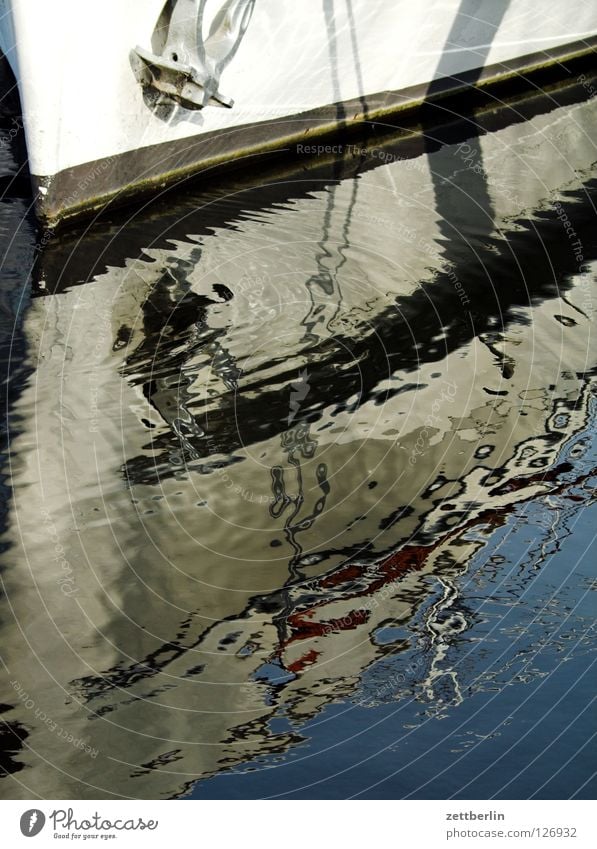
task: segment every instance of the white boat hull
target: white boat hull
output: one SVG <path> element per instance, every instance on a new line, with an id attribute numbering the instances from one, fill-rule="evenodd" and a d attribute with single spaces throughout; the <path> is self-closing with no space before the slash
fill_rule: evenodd
<path id="1" fill-rule="evenodd" d="M 19 85 L 29 162 L 40 220 L 48 224 L 138 194 L 156 191 L 195 172 L 233 161 L 254 167 L 255 157 L 283 150 L 299 154 L 312 152 L 313 137 L 373 119 L 383 122 L 393 111 L 415 105 L 449 88 L 482 84 L 590 50 L 597 29 L 597 5 L 582 3 L 565 6 L 552 0 L 539 4 L 530 0 L 469 2 L 465 0 L 427 0 L 416 5 L 406 0 L 306 0 L 300 4 L 270 0 L 258 0 L 234 57 L 221 73 L 220 88 L 235 102 L 231 109 L 211 104 L 193 111 L 139 83 L 135 47 L 155 52 L 157 26 L 164 0 L 107 0 L 101 4 L 85 4 L 71 0 L 42 4 L 29 0 L 0 0 L 0 46 L 8 59 Z M 205 21 L 215 20 L 224 0 L 200 2 Z"/>

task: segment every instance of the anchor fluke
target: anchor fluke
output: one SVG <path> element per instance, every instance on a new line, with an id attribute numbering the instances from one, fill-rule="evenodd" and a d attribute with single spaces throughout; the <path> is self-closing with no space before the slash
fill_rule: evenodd
<path id="1" fill-rule="evenodd" d="M 175 0 L 170 15 L 166 42 L 161 52 L 156 53 L 137 45 L 133 52 L 133 65 L 138 81 L 145 87 L 149 87 L 172 99 L 187 109 L 196 110 L 211 105 L 232 108 L 234 101 L 219 91 L 219 83 L 222 72 L 235 55 L 251 18 L 255 0 L 227 0 L 213 19 L 207 38 L 203 38 L 203 16 L 206 0 Z"/>

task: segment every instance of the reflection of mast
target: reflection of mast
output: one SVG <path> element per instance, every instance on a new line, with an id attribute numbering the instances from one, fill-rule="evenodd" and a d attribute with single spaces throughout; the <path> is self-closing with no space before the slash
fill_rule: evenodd
<path id="1" fill-rule="evenodd" d="M 318 243 L 319 251 L 316 255 L 317 272 L 309 278 L 305 284 L 311 301 L 311 307 L 301 323 L 307 329 L 303 341 L 315 344 L 319 343 L 321 338 L 317 331 L 318 324 L 329 331 L 333 329 L 333 323 L 340 310 L 342 302 L 342 294 L 338 279 L 338 273 L 346 261 L 344 250 L 348 247 L 350 222 L 357 196 L 357 180 L 353 178 L 353 188 L 342 230 L 342 244 L 338 249 L 336 258 L 328 246 L 333 212 L 338 184 L 328 187 L 328 198 L 324 215 L 322 237 Z"/>
<path id="2" fill-rule="evenodd" d="M 289 564 L 289 582 L 294 585 L 302 576 L 299 568 L 304 550 L 296 534 L 309 530 L 324 509 L 330 490 L 326 463 L 318 463 L 315 472 L 317 484 L 321 492 L 312 510 L 305 516 L 300 516 L 304 502 L 304 482 L 301 458 L 308 461 L 314 458 L 318 441 L 310 434 L 310 423 L 300 405 L 309 393 L 308 366 L 299 374 L 299 382 L 292 385 L 288 423 L 292 424 L 298 418 L 298 422 L 281 434 L 281 447 L 295 473 L 297 493 L 294 497 L 287 493 L 283 467 L 275 466 L 271 470 L 273 501 L 269 507 L 270 516 L 276 520 L 292 505 L 284 524 L 285 536 L 293 551 Z M 346 261 L 345 251 L 349 244 L 349 232 L 352 215 L 357 199 L 357 180 L 354 178 L 350 200 L 342 227 L 342 240 L 336 251 L 336 258 L 329 246 L 331 226 L 338 184 L 329 187 L 321 238 L 316 256 L 317 272 L 308 279 L 305 285 L 309 294 L 310 308 L 301 323 L 306 329 L 302 342 L 315 345 L 320 342 L 318 327 L 325 329 L 327 335 L 333 332 L 333 323 L 341 308 L 342 294 L 338 278 L 339 272 Z M 284 604 L 274 623 L 278 634 L 281 664 L 282 648 L 288 638 L 288 620 L 294 608 L 288 586 L 281 588 Z M 307 364 L 313 359 L 308 347 L 306 355 Z"/>
<path id="3" fill-rule="evenodd" d="M 291 385 L 289 424 L 297 423 L 281 434 L 281 450 L 287 455 L 289 465 L 294 469 L 297 488 L 297 496 L 290 496 L 287 491 L 283 468 L 277 465 L 271 469 L 273 501 L 269 508 L 272 518 L 279 518 L 292 503 L 293 508 L 288 514 L 284 525 L 285 535 L 294 552 L 289 564 L 292 578 L 298 577 L 297 569 L 303 550 L 296 536 L 300 532 L 308 530 L 323 511 L 330 489 L 325 462 L 318 464 L 315 472 L 317 484 L 322 493 L 309 514 L 301 518 L 300 514 L 304 501 L 304 483 L 301 459 L 313 460 L 318 442 L 311 434 L 306 412 L 301 406 L 309 392 L 309 362 L 313 359 L 308 349 L 305 358 L 308 365 L 300 372 L 298 381 Z M 339 279 L 339 273 L 346 260 L 345 252 L 349 244 L 349 233 L 352 215 L 357 199 L 358 183 L 354 178 L 351 195 L 341 231 L 342 237 L 340 244 L 333 250 L 329 246 L 332 220 L 338 185 L 329 187 L 321 237 L 316 255 L 317 271 L 305 283 L 311 305 L 301 324 L 307 329 L 303 341 L 316 346 L 323 339 L 318 332 L 319 328 L 326 331 L 325 338 L 333 331 L 333 324 L 342 306 L 342 295 Z"/>
<path id="4" fill-rule="evenodd" d="M 450 700 L 452 704 L 460 704 L 463 700 L 457 676 L 457 669 L 446 667 L 443 663 L 448 653 L 451 638 L 464 632 L 469 625 L 462 611 L 454 609 L 459 596 L 456 581 L 444 576 L 438 576 L 437 580 L 443 591 L 440 597 L 432 606 L 429 614 L 426 618 L 425 625 L 430 637 L 430 651 L 432 655 L 429 671 L 423 682 L 423 687 L 428 699 L 443 704 L 446 700 L 436 694 L 437 685 L 441 682 L 444 687 L 449 680 L 451 684 L 453 694 Z"/>
<path id="5" fill-rule="evenodd" d="M 296 539 L 296 532 L 311 527 L 317 515 L 323 510 L 329 487 L 326 477 L 327 470 L 325 464 L 320 464 L 316 472 L 323 493 L 310 515 L 296 522 L 304 502 L 303 477 L 299 455 L 306 459 L 313 458 L 317 443 L 310 437 L 308 425 L 300 425 L 285 432 L 281 436 L 283 452 L 287 454 L 289 463 L 296 471 L 297 495 L 292 497 L 287 493 L 284 478 L 284 470 L 279 465 L 271 469 L 273 500 L 269 508 L 271 518 L 278 519 L 291 504 L 293 508 L 285 520 L 285 535 L 294 552 L 289 565 L 293 573 L 302 553 L 302 547 Z"/>

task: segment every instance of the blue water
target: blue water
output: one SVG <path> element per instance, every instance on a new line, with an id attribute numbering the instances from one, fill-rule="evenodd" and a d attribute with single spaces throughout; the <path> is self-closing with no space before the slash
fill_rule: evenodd
<path id="1" fill-rule="evenodd" d="M 470 562 L 465 580 L 459 583 L 456 609 L 468 624 L 450 643 L 430 693 L 420 679 L 428 670 L 431 647 L 414 622 L 411 631 L 419 642 L 411 651 L 381 660 L 363 675 L 357 698 L 333 704 L 313 721 L 298 725 L 283 715 L 269 722 L 268 737 L 291 733 L 299 740 L 290 754 L 260 759 L 196 785 L 191 798 L 317 798 L 428 799 L 593 798 L 595 790 L 594 731 L 595 717 L 595 523 L 597 516 L 594 494 L 596 475 L 561 496 L 532 502 L 514 510 L 500 531 L 486 536 L 483 552 Z M 434 582 L 430 582 L 430 607 L 434 600 Z M 581 497 L 581 502 L 570 502 L 570 495 Z"/>

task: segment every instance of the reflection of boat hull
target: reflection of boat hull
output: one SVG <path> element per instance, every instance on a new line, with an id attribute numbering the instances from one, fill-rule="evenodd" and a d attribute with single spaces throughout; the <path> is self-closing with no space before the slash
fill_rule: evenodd
<path id="1" fill-rule="evenodd" d="M 554 2 L 538 5 L 529 0 L 486 2 L 411 3 L 362 0 L 287 5 L 271 0 L 237 0 L 225 6 L 245 13 L 243 28 L 235 34 L 233 13 L 227 35 L 238 35 L 231 56 L 213 67 L 202 86 L 175 88 L 185 74 L 163 79 L 172 69 L 157 72 L 146 56 L 159 56 L 169 43 L 163 34 L 176 3 L 164 6 L 163 0 L 135 0 L 124 5 L 113 0 L 93 8 L 67 0 L 42 8 L 31 0 L 3 0 L 0 24 L 0 44 L 8 57 L 19 85 L 30 165 L 40 219 L 48 224 L 140 193 L 154 192 L 199 170 L 294 147 L 297 153 L 312 153 L 310 138 L 371 119 L 382 120 L 393 112 L 443 96 L 447 90 L 466 90 L 592 51 L 590 40 L 597 30 L 597 10 L 583 3 L 573 13 Z M 187 109 L 202 92 L 218 86 L 222 75 L 221 88 L 237 102 L 227 110 L 216 104 L 220 91 L 202 109 Z M 219 1 L 187 3 L 213 19 L 216 27 Z M 209 63 L 209 37 L 188 67 Z M 94 32 L 94 39 L 69 37 L 71 31 Z M 54 70 L 57 53 L 63 64 L 59 80 Z M 304 43 L 296 32 L 306 32 Z"/>

